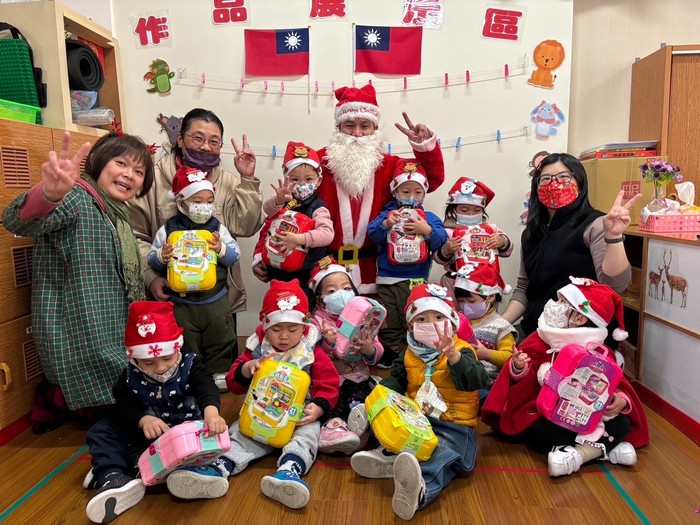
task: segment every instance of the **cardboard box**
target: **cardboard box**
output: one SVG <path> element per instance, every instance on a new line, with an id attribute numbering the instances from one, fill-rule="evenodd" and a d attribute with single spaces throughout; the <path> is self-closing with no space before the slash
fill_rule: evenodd
<path id="1" fill-rule="evenodd" d="M 632 225 L 638 224 L 640 211 L 654 199 L 654 186 L 652 182 L 645 182 L 639 169 L 640 164 L 658 161 L 667 161 L 668 156 L 656 156 L 658 157 L 591 159 L 582 161 L 588 177 L 589 193 L 589 200 L 593 207 L 606 213 L 610 210 L 619 191 L 624 189 L 625 193 L 623 203 L 638 193 L 642 193 L 642 197 L 630 211 Z"/>

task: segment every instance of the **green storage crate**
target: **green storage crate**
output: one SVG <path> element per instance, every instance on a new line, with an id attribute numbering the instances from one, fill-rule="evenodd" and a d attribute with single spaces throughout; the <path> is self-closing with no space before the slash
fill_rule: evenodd
<path id="1" fill-rule="evenodd" d="M 33 124 L 37 123 L 41 111 L 39 107 L 8 101 L 0 99 L 0 118 L 8 119 Z"/>

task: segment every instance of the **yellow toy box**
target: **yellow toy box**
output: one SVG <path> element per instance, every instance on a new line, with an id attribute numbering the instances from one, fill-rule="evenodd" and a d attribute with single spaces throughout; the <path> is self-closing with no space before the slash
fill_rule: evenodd
<path id="1" fill-rule="evenodd" d="M 167 243 L 173 246 L 173 258 L 168 262 L 167 274 L 168 286 L 175 292 L 207 291 L 215 286 L 217 278 L 216 274 L 217 254 L 210 250 L 207 241 L 213 239 L 212 232 L 205 230 L 187 230 L 183 231 L 175 231 L 168 236 Z"/>
<path id="2" fill-rule="evenodd" d="M 415 455 L 417 459 L 424 461 L 428 460 L 438 443 L 438 439 L 433 432 L 429 421 L 415 401 L 381 385 L 377 385 L 365 400 L 365 405 L 372 430 L 379 441 L 387 450 L 397 453 L 408 452 Z"/>
<path id="3" fill-rule="evenodd" d="M 291 440 L 296 424 L 302 417 L 306 397 L 310 384 L 310 376 L 295 365 L 286 362 L 269 359 L 264 361 L 254 375 L 240 412 L 239 427 L 241 433 L 257 441 L 279 448 L 283 447 Z"/>

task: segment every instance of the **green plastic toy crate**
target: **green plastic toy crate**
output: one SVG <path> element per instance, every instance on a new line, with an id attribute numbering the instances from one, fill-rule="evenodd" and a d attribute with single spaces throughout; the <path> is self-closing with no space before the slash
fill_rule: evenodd
<path id="1" fill-rule="evenodd" d="M 37 123 L 37 117 L 39 116 L 41 111 L 39 107 L 8 101 L 0 99 L 0 118 L 8 119 L 33 124 Z"/>

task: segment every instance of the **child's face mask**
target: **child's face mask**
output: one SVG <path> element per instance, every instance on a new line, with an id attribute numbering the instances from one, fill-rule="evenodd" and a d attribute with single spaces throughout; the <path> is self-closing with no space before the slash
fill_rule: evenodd
<path id="1" fill-rule="evenodd" d="M 488 301 L 484 301 L 482 302 L 462 302 L 460 303 L 462 311 L 467 318 L 471 320 L 480 318 L 484 316 L 489 309 L 492 304 Z"/>
<path id="2" fill-rule="evenodd" d="M 439 340 L 439 336 L 435 324 L 441 327 L 442 332 L 447 336 L 451 338 L 452 336 L 452 324 L 448 321 L 441 321 L 437 323 L 428 322 L 424 323 L 413 323 L 413 336 L 415 340 L 432 349 L 437 349 L 437 345 Z"/>
<path id="3" fill-rule="evenodd" d="M 473 214 L 466 214 L 456 213 L 456 221 L 458 225 L 463 226 L 473 226 L 481 224 L 483 221 L 483 213 Z"/>
<path id="4" fill-rule="evenodd" d="M 571 308 L 568 304 L 560 303 L 550 299 L 545 305 L 541 317 L 543 319 L 544 323 L 553 328 L 569 328 L 569 317 Z"/>
<path id="5" fill-rule="evenodd" d="M 163 373 L 155 373 L 155 367 L 139 365 L 138 363 L 134 363 L 139 369 L 143 374 L 160 383 L 165 383 L 177 375 L 178 370 L 182 355 L 178 351 L 177 358 L 174 364 L 167 370 Z"/>
<path id="6" fill-rule="evenodd" d="M 328 312 L 334 315 L 340 315 L 347 304 L 355 295 L 354 290 L 338 290 L 322 297 L 325 307 Z"/>
<path id="7" fill-rule="evenodd" d="M 198 224 L 204 224 L 214 215 L 215 209 L 215 204 L 211 203 L 193 203 L 187 202 L 188 207 L 188 211 L 183 210 L 185 208 L 178 205 L 179 209 L 193 221 Z"/>
<path id="8" fill-rule="evenodd" d="M 299 201 L 304 201 L 315 193 L 318 187 L 317 183 L 313 182 L 307 183 L 297 183 L 291 191 L 292 195 Z"/>

